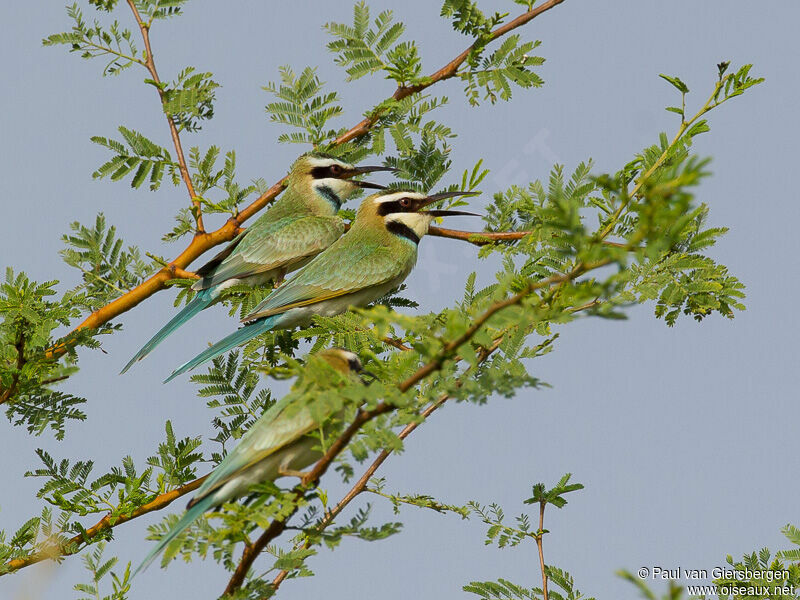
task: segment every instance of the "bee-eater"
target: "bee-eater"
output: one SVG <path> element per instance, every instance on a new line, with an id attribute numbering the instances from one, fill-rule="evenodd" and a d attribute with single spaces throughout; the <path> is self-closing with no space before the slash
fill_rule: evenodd
<path id="1" fill-rule="evenodd" d="M 357 167 L 322 154 L 308 154 L 298 159 L 291 168 L 286 189 L 276 202 L 258 219 L 209 262 L 195 272 L 201 277 L 191 288 L 199 293 L 139 350 L 123 369 L 123 374 L 136 362 L 144 358 L 175 330 L 218 299 L 225 288 L 241 283 L 254 286 L 281 280 L 286 273 L 300 267 L 329 246 L 343 234 L 345 229 L 344 221 L 337 214 L 341 204 L 359 188 L 384 189 L 381 185 L 351 179 L 356 175 L 379 171 L 394 171 L 395 169 L 377 166 Z"/>
<path id="2" fill-rule="evenodd" d="M 261 482 L 272 481 L 284 475 L 300 475 L 300 471 L 319 460 L 322 456 L 319 439 L 309 434 L 319 429 L 333 414 L 319 414 L 318 410 L 312 413 L 307 389 L 302 391 L 296 388 L 267 410 L 243 437 L 240 442 L 211 473 L 188 503 L 187 510 L 177 523 L 167 532 L 138 568 L 136 572 L 148 566 L 163 549 L 203 513 L 210 509 L 247 494 L 253 485 Z M 310 358 L 319 357 L 346 377 L 355 379 L 363 370 L 360 360 L 356 354 L 340 348 L 331 348 L 320 352 Z"/>
<path id="3" fill-rule="evenodd" d="M 349 306 L 362 306 L 380 298 L 400 285 L 410 273 L 416 262 L 419 241 L 428 231 L 431 222 L 435 217 L 453 215 L 476 215 L 467 212 L 446 210 L 423 210 L 431 203 L 470 192 L 447 192 L 430 196 L 408 191 L 387 191 L 371 195 L 362 202 L 349 231 L 311 261 L 286 283 L 274 291 L 243 319 L 246 324 L 175 370 L 165 382 L 267 331 L 278 329 L 287 329 L 306 324 L 316 315 L 331 316 L 345 312 Z"/>

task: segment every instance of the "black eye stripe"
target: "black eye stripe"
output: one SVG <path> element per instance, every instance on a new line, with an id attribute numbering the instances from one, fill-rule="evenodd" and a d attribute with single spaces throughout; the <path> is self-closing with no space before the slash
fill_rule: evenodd
<path id="1" fill-rule="evenodd" d="M 357 373 L 361 372 L 364 369 L 358 357 L 353 356 L 348 358 L 348 364 L 351 370 Z"/>
<path id="2" fill-rule="evenodd" d="M 399 221 L 389 221 L 386 225 L 386 229 L 391 233 L 400 237 L 407 239 L 415 244 L 419 244 L 420 238 L 412 228 L 405 224 Z"/>
<path id="3" fill-rule="evenodd" d="M 338 169 L 338 174 L 334 172 L 334 166 L 319 166 L 312 168 L 311 172 L 311 176 L 315 179 L 332 178 L 330 177 L 336 178 L 340 177 L 343 171 L 343 169 L 338 165 L 336 165 L 336 169 Z"/>
<path id="4" fill-rule="evenodd" d="M 414 204 L 411 200 L 407 206 L 403 206 L 400 199 L 395 201 L 383 202 L 378 205 L 378 214 L 381 216 L 385 216 L 392 213 L 407 212 L 412 212 Z M 411 199 L 402 199 L 406 201 Z"/>

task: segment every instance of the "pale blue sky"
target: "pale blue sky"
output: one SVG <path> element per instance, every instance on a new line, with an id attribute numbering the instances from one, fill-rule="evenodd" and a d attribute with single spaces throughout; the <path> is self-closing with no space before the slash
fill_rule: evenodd
<path id="1" fill-rule="evenodd" d="M 531 365 L 533 373 L 554 387 L 482 406 L 449 405 L 410 438 L 406 454 L 389 459 L 382 470 L 390 490 L 427 492 L 446 502 L 498 501 L 510 516 L 520 512 L 534 482 L 554 483 L 567 470 L 587 486 L 564 509 L 547 515 L 546 561 L 570 571 L 583 591 L 601 598 L 634 598 L 637 593 L 613 574 L 616 569 L 658 565 L 710 569 L 753 549 L 785 546 L 779 528 L 798 521 L 799 478 L 794 453 L 798 421 L 796 337 L 797 193 L 789 178 L 795 173 L 799 132 L 796 29 L 800 5 L 787 0 L 764 3 L 724 0 L 658 2 L 569 0 L 519 32 L 525 39 L 542 39 L 544 89 L 516 92 L 511 103 L 470 109 L 456 80 L 435 87 L 452 102 L 438 117 L 459 132 L 452 155 L 457 174 L 483 156 L 492 173 L 483 186 L 488 193 L 546 175 L 555 160 L 570 168 L 592 156 L 599 171 L 614 170 L 675 125 L 675 116 L 662 110 L 676 98 L 659 73 L 677 74 L 693 89 L 689 103 L 698 104 L 715 78 L 717 61 L 750 62 L 767 83 L 711 114 L 712 132 L 697 140 L 696 151 L 713 157 L 713 177 L 702 183 L 698 197 L 711 206 L 711 221 L 732 231 L 712 252 L 747 284 L 747 310 L 731 322 L 715 316 L 701 324 L 687 320 L 670 329 L 653 317 L 651 305 L 630 310 L 627 322 L 584 320 L 564 328 L 555 352 Z M 101 209 L 127 242 L 172 257 L 179 248 L 159 242 L 173 213 L 186 202 L 184 189 L 165 186 L 155 194 L 89 177 L 107 155 L 87 139 L 92 135 L 113 135 L 118 124 L 138 129 L 166 146 L 170 141 L 155 95 L 137 71 L 101 80 L 100 65 L 39 44 L 42 37 L 70 26 L 59 1 L 3 3 L 0 71 L 5 90 L 0 99 L 0 169 L 4 191 L 0 260 L 41 280 L 58 278 L 70 285 L 78 277 L 56 255 L 71 221 L 90 223 Z M 186 64 L 213 72 L 220 83 L 215 120 L 183 143 L 237 149 L 242 179 L 280 177 L 300 149 L 275 144 L 280 129 L 266 121 L 264 83 L 278 78 L 278 65 L 319 65 L 321 76 L 342 92 L 348 125 L 392 89 L 380 77 L 345 86 L 324 45 L 323 22 L 350 19 L 351 2 L 215 3 L 194 0 L 183 17 L 155 27 L 152 41 L 162 79 L 171 79 Z M 140 466 L 162 438 L 164 419 L 171 418 L 179 435 L 209 433 L 209 412 L 184 378 L 166 387 L 160 383 L 169 368 L 232 328 L 223 310 L 207 311 L 123 379 L 116 375 L 131 355 L 172 313 L 172 292 L 165 292 L 123 316 L 125 330 L 103 342 L 106 352 L 84 352 L 81 372 L 64 389 L 89 398 L 87 423 L 70 425 L 65 442 L 32 437 L 1 422 L 0 467 L 8 484 L 0 490 L 0 528 L 11 530 L 42 507 L 34 495 L 39 483 L 21 475 L 38 464 L 33 450 L 42 446 L 58 457 L 95 458 L 101 470 L 130 453 Z M 335 554 L 324 551 L 309 564 L 318 576 L 285 584 L 281 598 L 358 597 L 380 590 L 381 598 L 460 598 L 469 580 L 505 578 L 531 586 L 540 582 L 534 545 L 502 551 L 483 546 L 483 525 L 429 512 L 406 510 L 404 533 L 381 543 L 346 541 Z M 451 240 L 424 239 L 419 268 L 408 281 L 411 293 L 427 311 L 440 308 L 456 299 L 476 250 Z M 466 41 L 438 16 L 438 1 L 370 2 L 375 10 L 393 6 L 421 47 L 426 73 L 435 70 L 462 50 Z M 152 568 L 138 579 L 130 599 L 214 597 L 224 588 L 225 573 L 213 563 Z M 85 577 L 77 556 L 57 568 L 45 564 L 0 580 L 0 597 L 62 599 L 76 596 L 70 586 Z M 145 526 L 162 517 L 158 514 L 118 527 L 110 552 L 137 563 L 153 544 L 144 540 Z M 520 8 L 509 0 L 483 1 L 482 6 L 515 12 Z M 477 265 L 485 281 L 493 274 L 488 265 Z M 394 519 L 384 506 L 375 515 Z M 332 496 L 342 488 L 330 479 Z"/>

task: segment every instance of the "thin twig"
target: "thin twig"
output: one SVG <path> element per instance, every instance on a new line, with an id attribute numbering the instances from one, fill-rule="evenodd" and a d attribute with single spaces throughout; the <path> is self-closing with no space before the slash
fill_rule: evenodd
<path id="1" fill-rule="evenodd" d="M 479 43 L 484 44 L 485 40 L 473 44 L 451 61 L 427 78 L 423 82 L 413 86 L 399 86 L 392 96 L 393 100 L 398 101 L 421 91 L 440 81 L 449 79 L 457 75 L 459 69 Z M 519 16 L 508 23 L 496 29 L 489 35 L 488 40 L 492 41 L 529 22 L 536 17 L 563 2 L 565 0 L 550 0 Z M 351 141 L 366 134 L 377 121 L 383 111 L 379 110 L 374 112 L 348 131 L 336 138 L 333 145 L 337 145 Z"/>
<path id="2" fill-rule="evenodd" d="M 195 490 L 203 483 L 207 476 L 204 476 L 168 492 L 159 495 L 149 502 L 141 506 L 128 515 L 123 514 L 114 516 L 106 515 L 82 534 L 77 535 L 58 545 L 26 557 L 12 560 L 3 565 L 8 569 L 5 574 L 15 571 L 47 559 L 53 559 L 74 554 L 83 549 L 84 545 L 102 533 L 107 530 L 151 512 L 161 510 L 178 498 Z"/>
<path id="3" fill-rule="evenodd" d="M 540 501 L 539 530 L 535 539 L 537 544 L 539 557 L 540 567 L 542 578 L 542 584 L 543 600 L 549 600 L 548 593 L 548 578 L 546 572 L 543 553 L 543 537 L 544 527 L 543 525 L 546 500 Z"/>
<path id="4" fill-rule="evenodd" d="M 180 173 L 189 194 L 193 206 L 193 210 L 196 223 L 196 231 L 200 234 L 204 233 L 201 202 L 195 191 L 186 163 L 178 130 L 172 117 L 165 112 L 177 158 Z M 163 107 L 166 108 L 166 97 L 155 65 L 149 37 L 150 24 L 143 21 L 138 10 L 135 5 L 134 0 L 126 0 L 139 27 L 145 47 L 145 65 L 154 83 Z"/>
<path id="5" fill-rule="evenodd" d="M 409 351 L 413 349 L 406 345 L 400 340 L 396 338 L 386 337 L 381 340 L 388 345 L 393 347 L 402 351 Z"/>
<path id="6" fill-rule="evenodd" d="M 481 246 L 500 241 L 517 241 L 535 232 L 531 231 L 479 232 L 456 230 L 432 226 L 429 230 L 429 235 L 469 242 L 477 246 Z M 629 249 L 635 249 L 624 243 L 603 240 L 604 245 L 620 248 Z"/>

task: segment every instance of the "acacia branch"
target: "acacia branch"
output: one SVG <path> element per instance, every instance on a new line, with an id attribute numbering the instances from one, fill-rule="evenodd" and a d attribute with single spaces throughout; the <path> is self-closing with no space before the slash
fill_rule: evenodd
<path id="1" fill-rule="evenodd" d="M 166 282 L 171 279 L 170 268 L 186 269 L 191 262 L 210 249 L 234 238 L 240 230 L 242 224 L 275 199 L 283 189 L 286 181 L 284 176 L 234 217 L 230 218 L 223 226 L 211 233 L 198 231 L 187 248 L 165 267 L 149 278 L 110 303 L 93 312 L 74 329 L 95 328 L 130 310 L 143 301 L 166 287 Z M 423 90 L 440 81 L 452 78 L 474 48 L 474 44 L 418 85 L 409 87 L 399 86 L 390 98 L 401 99 Z M 563 2 L 565 0 L 549 0 L 492 32 L 489 40 L 494 40 L 527 23 L 541 14 Z M 337 146 L 367 134 L 378 118 L 380 112 L 376 112 L 334 140 L 330 145 Z M 142 23 L 140 17 L 136 20 L 140 24 L 147 51 L 147 59 L 152 63 L 152 55 L 149 49 L 149 25 Z M 60 345 L 48 351 L 47 357 L 58 357 L 66 351 L 66 345 Z M 129 5 L 135 10 L 132 0 L 127 0 Z M 174 140 L 180 141 L 175 130 Z M 174 130 L 174 123 L 170 121 L 170 128 Z M 182 151 L 177 156 L 182 159 Z"/>
<path id="2" fill-rule="evenodd" d="M 383 449 L 354 485 L 333 508 L 325 514 L 314 530 L 318 533 L 324 531 L 351 501 L 363 492 L 375 473 L 393 451 L 389 449 Z M 424 418 L 420 421 L 408 424 L 398 435 L 399 440 L 403 440 L 425 421 L 435 410 L 439 408 L 448 400 L 450 396 L 444 395 L 437 401 L 427 407 L 420 415 Z M 493 354 L 503 341 L 505 334 L 497 337 L 490 348 L 482 349 L 477 360 L 477 364 L 481 364 Z M 272 581 L 273 592 L 277 590 L 289 574 L 290 570 L 281 570 Z M 573 313 L 590 309 L 600 304 L 599 300 L 595 300 L 580 306 L 568 310 Z M 307 538 L 303 544 L 303 548 L 308 549 L 311 545 L 311 540 Z M 540 519 L 540 531 L 543 527 L 542 522 L 543 514 Z M 543 566 L 543 554 L 541 558 Z M 544 585 L 546 590 L 546 579 Z"/>
<path id="3" fill-rule="evenodd" d="M 544 521 L 544 514 L 547 501 L 545 500 L 540 501 L 539 520 L 539 529 L 535 538 L 538 550 L 540 568 L 542 579 L 542 584 L 543 600 L 549 600 L 548 587 L 548 580 L 543 552 L 543 539 L 544 529 L 543 525 Z"/>
<path id="4" fill-rule="evenodd" d="M 334 507 L 327 512 L 315 528 L 315 533 L 320 533 L 326 529 L 342 511 L 346 506 L 365 490 L 368 483 L 378 469 L 385 461 L 393 451 L 389 449 L 383 449 L 354 485 Z M 401 440 L 405 439 L 419 426 L 426 421 L 429 416 L 449 399 L 449 395 L 443 395 L 440 399 L 431 404 L 420 413 L 422 420 L 410 423 L 403 428 L 397 437 Z M 501 344 L 503 336 L 497 338 L 491 347 L 482 351 L 476 364 L 482 364 Z M 277 589 L 289 574 L 289 570 L 281 570 L 272 582 L 273 591 Z M 312 542 L 307 538 L 303 545 L 304 548 L 309 548 Z"/>
<path id="5" fill-rule="evenodd" d="M 459 240 L 468 242 L 478 246 L 487 245 L 491 243 L 505 241 L 517 241 L 535 232 L 533 231 L 515 231 L 493 232 L 486 231 L 474 232 L 450 229 L 433 226 L 431 226 L 428 233 L 433 236 Z M 624 243 L 602 240 L 604 245 L 620 248 L 631 249 L 630 245 Z"/>
<path id="6" fill-rule="evenodd" d="M 77 553 L 87 544 L 107 530 L 151 512 L 160 510 L 171 504 L 176 499 L 197 489 L 207 479 L 206 475 L 168 492 L 159 495 L 149 502 L 139 507 L 129 514 L 114 515 L 108 514 L 94 525 L 81 534 L 75 536 L 53 547 L 48 548 L 23 558 L 14 559 L 5 564 L 6 572 L 0 575 L 7 574 L 48 559 L 55 559 Z"/>
<path id="7" fill-rule="evenodd" d="M 440 81 L 449 79 L 457 75 L 459 67 L 466 61 L 475 49 L 499 38 L 513 30 L 526 24 L 536 17 L 563 2 L 565 0 L 550 0 L 519 16 L 508 23 L 492 31 L 488 38 L 477 41 L 451 61 L 418 84 L 411 86 L 399 86 L 391 97 L 394 101 L 399 101 L 414 94 L 422 91 Z M 375 111 L 355 126 L 335 139 L 333 144 L 337 145 L 354 140 L 366 134 L 376 122 L 385 109 Z"/>
<path id="8" fill-rule="evenodd" d="M 204 233 L 204 229 L 202 217 L 202 208 L 191 179 L 186 163 L 178 130 L 172 117 L 166 110 L 166 97 L 155 65 L 149 37 L 150 23 L 144 23 L 133 0 L 126 0 L 139 27 L 145 48 L 145 61 L 144 65 L 149 72 L 160 99 L 163 108 L 164 108 L 179 166 L 179 170 L 188 192 L 193 206 L 193 211 L 196 223 L 196 233 Z"/>
<path id="9" fill-rule="evenodd" d="M 0 575 L 8 574 L 42 561 L 72 555 L 83 549 L 83 544 L 88 543 L 105 531 L 149 513 L 166 508 L 175 500 L 199 488 L 209 475 L 205 475 L 180 487 L 160 495 L 127 515 L 106 515 L 94 525 L 87 529 L 83 535 L 77 535 L 56 547 L 47 549 L 24 558 L 14 559 L 5 564 L 6 571 Z M 320 532 L 328 527 L 347 505 L 364 490 L 370 479 L 391 453 L 391 450 L 384 449 L 346 495 L 338 502 L 334 508 L 327 512 L 317 527 Z M 329 464 L 341 452 L 358 429 L 369 420 L 394 408 L 393 406 L 382 404 L 372 411 L 362 413 L 356 421 L 359 425 L 353 429 L 346 442 L 332 447 L 322 460 Z M 255 543 L 249 547 L 252 558 L 247 568 L 268 543 L 286 529 L 287 518 L 282 524 L 274 523 L 270 525 Z M 444 404 L 449 397 L 445 395 L 421 412 L 422 421 L 408 424 L 398 435 L 399 439 L 403 440 L 425 421 L 429 415 Z M 480 350 L 478 364 L 482 363 L 498 348 L 505 336 L 501 335 L 495 339 L 491 347 Z M 419 371 L 398 386 L 405 391 L 419 381 Z M 592 308 L 600 304 L 597 299 L 583 305 L 567 310 L 574 313 Z M 281 571 L 272 583 L 276 589 L 287 576 L 289 571 Z M 326 471 L 321 469 L 319 477 Z M 246 573 L 246 569 L 242 574 L 242 581 Z M 334 456 L 330 450 L 337 450 Z M 260 551 L 256 552 L 260 545 Z"/>
<path id="10" fill-rule="evenodd" d="M 454 340 L 445 344 L 437 355 L 397 386 L 400 392 L 404 393 L 441 368 L 446 360 L 454 358 L 456 350 L 470 340 L 492 316 L 509 307 L 521 304 L 526 297 L 536 290 L 552 286 L 558 286 L 575 279 L 586 272 L 610 263 L 610 258 L 587 264 L 579 263 L 567 273 L 552 276 L 534 283 L 530 283 L 521 291 L 513 296 L 492 305 L 460 336 Z M 362 426 L 378 416 L 395 410 L 397 406 L 381 401 L 372 410 L 359 410 L 353 421 L 328 449 L 324 455 L 311 470 L 304 474 L 300 483 L 292 491 L 290 501 L 300 498 L 310 487 L 316 485 L 335 459 L 344 449 Z M 289 521 L 300 507 L 296 505 L 284 518 L 274 520 L 255 542 L 246 544 L 239 562 L 225 589 L 224 594 L 231 594 L 241 587 L 252 564 L 269 543 L 283 533 Z"/>

